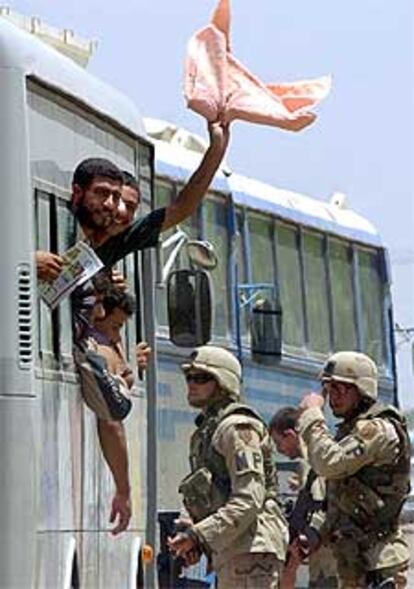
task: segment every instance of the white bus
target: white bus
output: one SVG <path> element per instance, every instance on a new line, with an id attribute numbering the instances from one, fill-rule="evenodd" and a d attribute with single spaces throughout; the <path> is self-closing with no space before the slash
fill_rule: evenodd
<path id="1" fill-rule="evenodd" d="M 126 97 L 99 81 L 69 59 L 5 20 L 0 19 L 0 119 L 2 210 L 0 217 L 1 269 L 2 279 L 0 309 L 2 331 L 0 347 L 1 401 L 0 445 L 2 456 L 0 538 L 0 584 L 1 588 L 138 587 L 140 574 L 140 547 L 146 532 L 146 419 L 144 385 L 135 389 L 134 410 L 127 424 L 131 471 L 133 518 L 128 531 L 115 540 L 108 532 L 110 502 L 113 491 L 112 481 L 98 449 L 94 416 L 81 403 L 72 357 L 70 303 L 64 303 L 53 313 L 37 300 L 33 252 L 37 249 L 64 252 L 73 241 L 73 218 L 68 208 L 72 172 L 81 159 L 91 156 L 107 157 L 139 178 L 145 211 L 151 204 L 153 164 L 153 148 L 146 140 L 140 113 Z M 136 341 L 136 325 L 130 324 L 127 342 Z M 134 282 L 135 263 L 131 256 L 129 278 Z"/>

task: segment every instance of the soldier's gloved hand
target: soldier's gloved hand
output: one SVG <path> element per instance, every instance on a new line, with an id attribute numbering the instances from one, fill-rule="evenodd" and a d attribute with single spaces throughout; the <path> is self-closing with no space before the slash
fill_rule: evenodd
<path id="1" fill-rule="evenodd" d="M 303 411 L 312 408 L 317 408 L 322 409 L 325 403 L 325 399 L 322 395 L 315 393 L 309 393 L 303 397 L 299 405 L 299 409 Z"/>
<path id="2" fill-rule="evenodd" d="M 201 553 L 201 549 L 198 538 L 195 532 L 193 531 L 192 526 L 187 526 L 184 531 L 180 531 L 173 537 L 168 537 L 167 543 L 171 552 L 175 558 L 181 557 L 186 561 L 186 555 L 191 552 L 198 549 Z"/>

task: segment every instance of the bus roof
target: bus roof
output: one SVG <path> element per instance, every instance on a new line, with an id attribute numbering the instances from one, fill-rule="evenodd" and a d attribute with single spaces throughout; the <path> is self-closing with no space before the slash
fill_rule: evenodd
<path id="1" fill-rule="evenodd" d="M 376 246 L 381 246 L 381 240 L 375 227 L 366 219 L 352 210 L 287 190 L 277 188 L 265 183 L 232 172 L 228 180 L 233 198 L 236 204 L 260 211 L 276 215 L 288 221 L 292 221 L 306 226 L 336 234 L 357 241 Z"/>
<path id="2" fill-rule="evenodd" d="M 19 28 L 14 24 L 0 17 L 0 68 L 20 70 L 23 76 L 32 77 L 48 86 L 68 95 L 108 118 L 135 135 L 145 135 L 141 114 L 132 101 L 124 95 L 95 77 L 70 59 L 31 34 Z"/>
<path id="3" fill-rule="evenodd" d="M 373 246 L 382 246 L 381 239 L 375 227 L 361 215 L 343 206 L 326 202 L 287 190 L 276 188 L 266 183 L 231 172 L 224 162 L 212 183 L 213 189 L 231 194 L 235 204 L 258 211 L 278 216 L 286 220 L 331 233 Z M 158 119 L 145 118 L 144 122 L 147 132 L 155 146 L 156 173 L 183 182 L 200 162 L 201 155 L 206 149 L 206 142 L 198 136 L 169 122 Z"/>
<path id="4" fill-rule="evenodd" d="M 177 145 L 172 145 L 164 141 L 152 139 L 151 140 L 155 147 L 155 163 L 156 175 L 165 176 L 179 182 L 186 182 L 190 174 L 194 172 L 200 163 L 203 154 L 189 150 Z M 217 191 L 228 193 L 230 190 L 227 178 L 222 169 L 219 169 L 214 178 L 210 188 Z"/>

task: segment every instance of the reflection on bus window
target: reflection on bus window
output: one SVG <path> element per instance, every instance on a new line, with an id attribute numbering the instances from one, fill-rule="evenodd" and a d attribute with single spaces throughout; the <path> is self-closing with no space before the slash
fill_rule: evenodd
<path id="1" fill-rule="evenodd" d="M 308 331 L 308 345 L 312 351 L 323 353 L 327 354 L 330 350 L 330 328 L 327 271 L 325 260 L 325 254 L 324 239 L 322 235 L 312 233 L 304 232 L 303 237 L 304 268 L 305 288 L 305 301 L 307 313 Z"/>
<path id="2" fill-rule="evenodd" d="M 36 243 L 36 250 L 51 251 L 50 228 L 50 212 L 49 195 L 40 191 L 35 191 Z M 49 308 L 39 297 L 37 303 L 38 307 L 39 327 L 39 339 L 38 344 L 40 353 L 48 352 L 53 353 L 52 311 Z"/>
<path id="3" fill-rule="evenodd" d="M 247 283 L 248 279 L 246 261 L 246 248 L 244 236 L 244 217 L 242 212 L 238 210 L 236 213 L 236 226 L 237 226 L 235 247 L 236 251 L 237 275 L 237 281 L 238 285 Z M 241 336 L 247 336 L 248 332 L 248 314 L 247 307 L 242 308 L 240 304 L 240 328 Z M 238 293 L 239 301 L 242 303 L 240 296 L 241 293 Z"/>
<path id="4" fill-rule="evenodd" d="M 58 253 L 63 254 L 74 242 L 74 218 L 70 210 L 67 202 L 58 198 L 57 223 Z M 70 355 L 72 351 L 71 324 L 71 315 L 70 300 L 65 298 L 59 305 L 60 354 Z"/>
<path id="5" fill-rule="evenodd" d="M 334 338 L 334 350 L 350 350 L 357 349 L 356 325 L 355 320 L 355 305 L 352 274 L 352 250 L 348 245 L 335 240 L 331 240 L 329 248 L 329 257 L 333 312 Z"/>
<path id="6" fill-rule="evenodd" d="M 377 253 L 361 250 L 358 252 L 359 268 L 359 274 L 361 293 L 363 332 L 363 351 L 369 355 L 377 364 L 380 367 L 385 364 L 385 355 L 383 334 L 384 332 L 383 309 L 382 305 L 383 295 L 383 290 L 379 268 L 379 258 Z"/>
<path id="7" fill-rule="evenodd" d="M 158 181 L 155 181 L 155 208 L 160 208 L 168 206 L 172 202 L 174 189 L 172 185 Z M 158 326 L 167 326 L 168 322 L 167 315 L 167 301 L 166 288 L 157 288 L 155 292 L 155 305 L 157 322 Z M 176 230 L 172 228 L 162 234 L 163 242 Z M 164 264 L 168 258 L 169 251 L 164 250 Z"/>
<path id="8" fill-rule="evenodd" d="M 298 243 L 298 233 L 296 228 L 291 228 L 286 225 L 280 224 L 277 228 L 277 250 L 278 278 L 282 305 L 283 317 L 283 342 L 288 345 L 298 347 L 303 347 L 304 343 L 304 325 L 303 302 L 303 295 L 301 275 L 300 257 Z"/>
<path id="9" fill-rule="evenodd" d="M 211 271 L 211 278 L 213 283 L 214 295 L 214 315 L 213 334 L 219 336 L 228 336 L 228 278 L 227 274 L 229 251 L 228 236 L 226 222 L 226 210 L 225 203 L 214 200 L 209 200 L 204 203 L 203 208 L 205 232 L 205 238 L 212 243 L 214 249 L 218 256 L 218 263 L 215 269 Z"/>

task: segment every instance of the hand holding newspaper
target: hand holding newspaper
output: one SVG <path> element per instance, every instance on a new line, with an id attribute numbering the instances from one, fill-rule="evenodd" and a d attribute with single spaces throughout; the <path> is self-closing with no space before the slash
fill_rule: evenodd
<path id="1" fill-rule="evenodd" d="M 50 308 L 53 309 L 76 288 L 81 285 L 97 273 L 104 265 L 92 248 L 81 240 L 62 255 L 63 263 L 63 268 L 60 274 L 54 281 L 50 282 L 39 280 L 38 285 L 40 295 Z"/>

